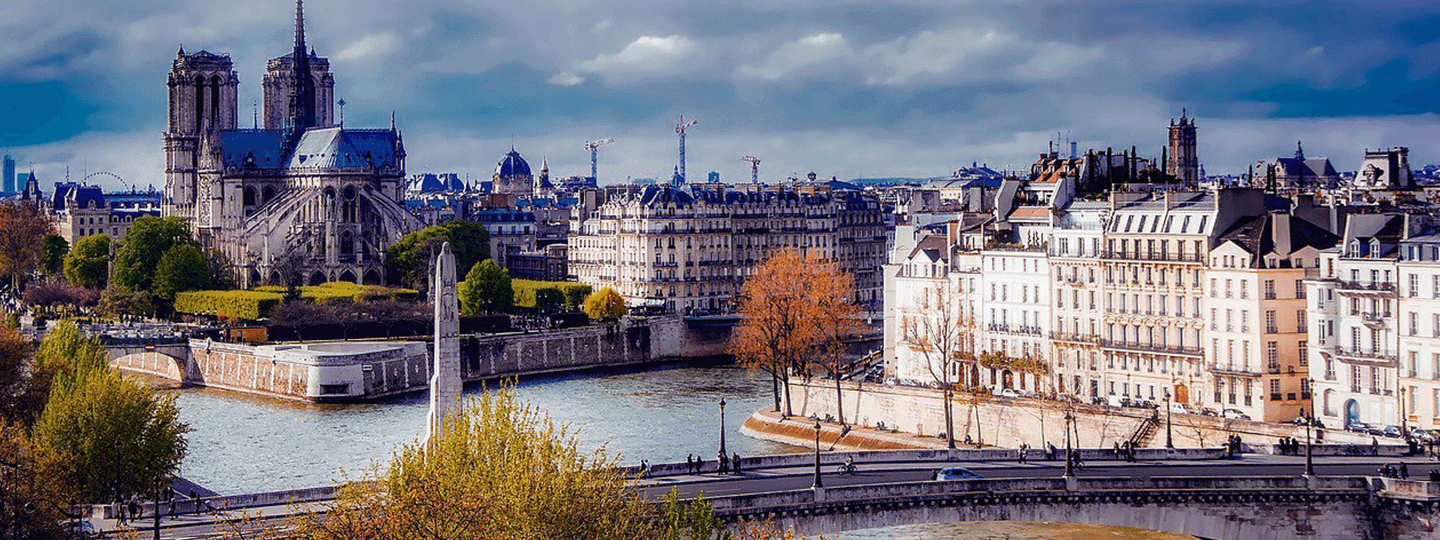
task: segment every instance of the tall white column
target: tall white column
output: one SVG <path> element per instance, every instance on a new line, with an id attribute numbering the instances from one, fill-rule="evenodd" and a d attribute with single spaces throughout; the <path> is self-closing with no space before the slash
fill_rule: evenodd
<path id="1" fill-rule="evenodd" d="M 427 425 L 427 441 L 442 431 L 446 421 L 459 408 L 462 386 L 459 358 L 458 338 L 459 322 L 455 259 L 448 241 L 443 246 L 436 262 L 432 293 L 434 300 L 434 357 L 430 387 L 430 409 Z"/>

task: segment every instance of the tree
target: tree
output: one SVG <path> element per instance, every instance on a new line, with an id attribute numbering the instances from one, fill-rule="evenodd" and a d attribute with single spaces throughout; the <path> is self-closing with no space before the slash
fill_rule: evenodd
<path id="1" fill-rule="evenodd" d="M 535 290 L 536 300 L 536 309 L 543 311 L 555 311 L 561 309 L 565 301 L 565 296 L 560 290 L 552 288 L 544 288 Z"/>
<path id="2" fill-rule="evenodd" d="M 339 324 L 339 317 L 336 306 L 328 303 L 317 303 L 298 300 L 283 303 L 272 310 L 269 317 L 272 324 L 291 327 L 295 330 L 297 341 L 304 341 L 303 334 L 304 330 L 327 324 Z"/>
<path id="3" fill-rule="evenodd" d="M 125 290 L 114 287 L 103 290 L 99 303 L 99 310 L 110 317 L 133 316 L 153 316 L 158 308 L 154 295 L 147 291 L 133 291 Z"/>
<path id="4" fill-rule="evenodd" d="M 47 234 L 44 238 L 44 254 L 43 267 L 46 273 L 57 275 L 63 274 L 63 263 L 65 256 L 70 250 L 70 244 L 65 238 L 55 234 Z"/>
<path id="5" fill-rule="evenodd" d="M 606 287 L 591 293 L 584 301 L 584 313 L 590 318 L 596 320 L 614 319 L 626 315 L 626 308 L 623 298 L 612 287 Z"/>
<path id="6" fill-rule="evenodd" d="M 656 513 L 639 491 L 629 485 L 630 477 L 604 449 L 582 452 L 574 428 L 556 424 L 549 415 L 518 399 L 511 385 L 469 399 L 432 439 L 400 447 L 387 467 L 372 470 L 358 481 L 344 485 L 339 497 L 321 514 L 299 518 L 296 537 L 308 540 L 363 539 L 552 539 L 633 540 L 666 538 L 687 539 L 709 538 L 717 532 L 717 520 L 678 515 L 683 505 L 671 504 L 673 514 Z"/>
<path id="7" fill-rule="evenodd" d="M 118 242 L 113 267 L 113 285 L 131 291 L 152 291 L 154 277 L 163 256 L 172 248 L 178 245 L 196 245 L 183 218 L 146 216 L 134 221 L 125 237 Z"/>
<path id="8" fill-rule="evenodd" d="M 824 303 L 810 291 L 828 288 L 822 281 L 833 278 L 830 273 L 832 267 L 816 255 L 802 255 L 789 247 L 775 253 L 757 268 L 755 275 L 746 280 L 741 292 L 740 309 L 741 319 L 729 342 L 729 351 L 745 366 L 771 374 L 776 412 L 781 409 L 780 390 L 791 374 L 802 370 L 808 358 L 830 338 L 818 330 L 822 327 L 815 322 L 823 316 Z M 792 415 L 789 383 L 784 385 L 784 416 Z"/>
<path id="9" fill-rule="evenodd" d="M 9 277 L 12 288 L 18 289 L 22 278 L 36 270 L 44 260 L 46 254 L 44 238 L 52 229 L 51 225 L 44 215 L 32 204 L 23 201 L 9 200 L 0 203 L 0 271 Z"/>
<path id="10" fill-rule="evenodd" d="M 833 261 L 824 261 L 819 265 L 811 268 L 812 276 L 808 283 L 809 293 L 814 299 L 815 304 L 814 315 L 811 320 L 817 339 L 816 350 L 808 357 L 812 363 L 824 371 L 834 381 L 837 394 L 837 415 L 840 424 L 845 425 L 841 379 L 851 364 L 845 356 L 846 349 L 844 340 L 860 332 L 858 321 L 859 308 L 852 300 L 854 296 L 853 279 L 842 273 Z"/>
<path id="11" fill-rule="evenodd" d="M 514 295 L 508 271 L 500 268 L 493 260 L 488 259 L 474 265 L 458 288 L 462 313 L 467 316 L 474 316 L 502 312 L 510 308 L 513 303 Z"/>
<path id="12" fill-rule="evenodd" d="M 25 291 L 23 298 L 27 304 L 34 306 L 52 307 L 57 306 L 86 307 L 94 305 L 98 302 L 101 294 L 99 290 L 71 285 L 63 281 L 55 280 L 47 280 L 37 285 L 33 285 Z"/>
<path id="13" fill-rule="evenodd" d="M 74 500 L 93 501 L 115 500 L 152 493 L 154 484 L 177 469 L 186 451 L 185 433 L 190 429 L 180 420 L 174 393 L 161 394 L 141 383 L 129 380 L 102 364 L 98 367 L 78 367 L 57 376 L 48 401 L 33 431 L 39 470 L 55 481 L 57 491 Z"/>
<path id="14" fill-rule="evenodd" d="M 460 220 L 455 220 L 423 229 L 406 235 L 388 248 L 386 262 L 389 282 L 424 290 L 429 284 L 428 272 L 436 254 L 444 242 L 449 241 L 456 260 L 456 268 L 465 269 L 490 257 L 489 234 L 485 227 L 476 223 Z"/>
<path id="15" fill-rule="evenodd" d="M 187 291 L 204 289 L 210 285 L 212 277 L 211 270 L 200 248 L 191 244 L 177 244 L 168 249 L 160 258 L 153 275 L 153 290 L 158 298 L 172 302 L 176 293 Z"/>
<path id="16" fill-rule="evenodd" d="M 921 355 L 930 376 L 941 390 L 946 427 L 947 446 L 955 449 L 953 399 L 960 373 L 960 365 L 967 357 L 964 347 L 968 335 L 962 323 L 961 302 L 956 291 L 957 285 L 942 277 L 931 286 L 923 290 L 923 294 L 918 298 L 902 299 L 910 303 L 900 308 L 914 313 L 903 318 L 901 326 L 906 348 L 913 354 Z"/>
<path id="17" fill-rule="evenodd" d="M 77 286 L 102 289 L 107 286 L 111 240 L 104 233 L 79 238 L 73 248 L 64 258 L 63 267 L 63 275 L 70 284 Z"/>
<path id="18" fill-rule="evenodd" d="M 13 422 L 30 420 L 29 392 L 32 356 L 32 350 L 27 340 L 15 330 L 10 328 L 0 328 L 0 420 L 8 420 Z"/>
<path id="19" fill-rule="evenodd" d="M 0 478 L 5 479 L 0 485 L 0 538 L 64 538 L 60 525 L 66 517 L 61 511 L 72 502 L 61 498 L 46 477 L 38 473 L 35 463 L 35 453 L 28 434 L 28 426 L 0 418 Z"/>

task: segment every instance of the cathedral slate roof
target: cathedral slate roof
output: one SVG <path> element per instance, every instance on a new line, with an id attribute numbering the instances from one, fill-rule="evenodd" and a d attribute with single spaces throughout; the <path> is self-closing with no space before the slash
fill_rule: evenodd
<path id="1" fill-rule="evenodd" d="M 282 131 L 249 129 L 250 130 L 228 130 L 217 133 L 222 153 L 222 165 L 228 168 L 244 168 L 251 167 L 269 169 L 281 167 L 286 161 L 283 153 L 284 139 Z"/>
<path id="2" fill-rule="evenodd" d="M 397 146 L 397 132 L 386 129 L 348 129 L 337 127 L 308 129 L 302 136 L 287 164 L 291 169 L 306 168 L 317 169 L 362 168 L 375 169 L 398 166 Z"/>

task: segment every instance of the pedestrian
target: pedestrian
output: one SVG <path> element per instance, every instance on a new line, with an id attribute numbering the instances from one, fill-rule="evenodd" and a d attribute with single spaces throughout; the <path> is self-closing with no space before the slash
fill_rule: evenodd
<path id="1" fill-rule="evenodd" d="M 1021 464 L 1025 464 L 1026 460 L 1026 451 L 1023 445 L 1018 450 L 1018 462 Z"/>
<path id="2" fill-rule="evenodd" d="M 1400 478 L 1404 479 L 1408 479 L 1409 476 L 1407 463 L 1401 462 L 1399 466 L 1399 474 Z"/>
<path id="3" fill-rule="evenodd" d="M 738 453 L 733 453 L 731 461 L 731 466 L 733 473 L 738 475 L 741 471 L 740 458 Z"/>
<path id="4" fill-rule="evenodd" d="M 696 473 L 694 463 L 694 454 L 687 454 L 687 472 Z"/>
<path id="5" fill-rule="evenodd" d="M 174 492 L 172 491 L 169 498 L 168 503 L 168 512 L 170 517 L 172 518 L 176 517 L 176 497 Z"/>
<path id="6" fill-rule="evenodd" d="M 719 474 L 727 474 L 729 469 L 728 464 L 728 457 L 722 452 L 719 453 L 717 458 L 718 468 L 717 470 Z"/>
<path id="7" fill-rule="evenodd" d="M 649 471 L 649 467 L 648 460 L 643 460 L 643 458 L 639 468 L 639 477 L 644 478 L 648 475 Z"/>
<path id="8" fill-rule="evenodd" d="M 143 508 L 136 500 L 132 499 L 129 503 L 130 516 L 132 520 L 137 520 L 143 516 Z"/>
<path id="9" fill-rule="evenodd" d="M 698 455 L 697 454 L 695 462 L 695 473 L 700 474 L 703 470 L 703 458 Z"/>
<path id="10" fill-rule="evenodd" d="M 1373 435 L 1372 437 L 1371 444 L 1372 456 L 1378 456 L 1378 441 Z"/>
<path id="11" fill-rule="evenodd" d="M 1121 450 L 1119 442 L 1115 442 L 1112 450 L 1115 460 L 1119 460 L 1121 456 Z"/>
<path id="12" fill-rule="evenodd" d="M 200 498 L 194 489 L 192 489 L 188 492 L 193 503 L 193 510 L 196 515 L 202 514 L 202 509 L 201 502 Z"/>
<path id="13" fill-rule="evenodd" d="M 127 524 L 126 507 L 121 500 L 117 499 L 113 505 L 116 518 L 119 525 L 123 526 Z"/>

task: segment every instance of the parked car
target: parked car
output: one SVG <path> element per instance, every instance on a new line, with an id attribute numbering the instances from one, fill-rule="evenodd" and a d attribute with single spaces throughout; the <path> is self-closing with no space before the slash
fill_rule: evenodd
<path id="1" fill-rule="evenodd" d="M 1385 427 L 1381 425 L 1377 424 L 1369 424 L 1367 429 L 1367 433 L 1374 436 L 1386 436 Z"/>
<path id="2" fill-rule="evenodd" d="M 1382 431 L 1383 435 L 1388 437 L 1399 438 L 1402 436 L 1402 432 L 1398 426 L 1390 425 L 1384 427 Z"/>
<path id="3" fill-rule="evenodd" d="M 970 479 L 979 479 L 984 477 L 968 469 L 960 467 L 950 467 L 938 470 L 935 475 L 934 481 L 944 481 Z"/>
<path id="4" fill-rule="evenodd" d="M 1200 409 L 1199 413 L 1206 416 L 1213 416 L 1211 417 L 1219 416 L 1219 413 L 1214 408 L 1205 407 Z"/>
<path id="5" fill-rule="evenodd" d="M 1250 420 L 1250 417 L 1242 411 L 1235 409 L 1225 409 L 1223 412 L 1223 417 L 1227 419 L 1233 419 Z"/>
<path id="6" fill-rule="evenodd" d="M 1170 402 L 1169 408 L 1171 413 L 1182 414 L 1186 414 L 1190 413 L 1190 412 L 1187 406 L 1181 403 Z"/>
<path id="7" fill-rule="evenodd" d="M 1349 424 L 1346 428 L 1349 431 L 1357 433 L 1368 433 L 1370 429 L 1368 425 L 1363 422 L 1355 421 Z"/>
<path id="8" fill-rule="evenodd" d="M 1008 388 L 1004 388 L 995 393 L 995 395 L 1011 398 L 1018 398 L 1019 394 L 1015 390 Z"/>

